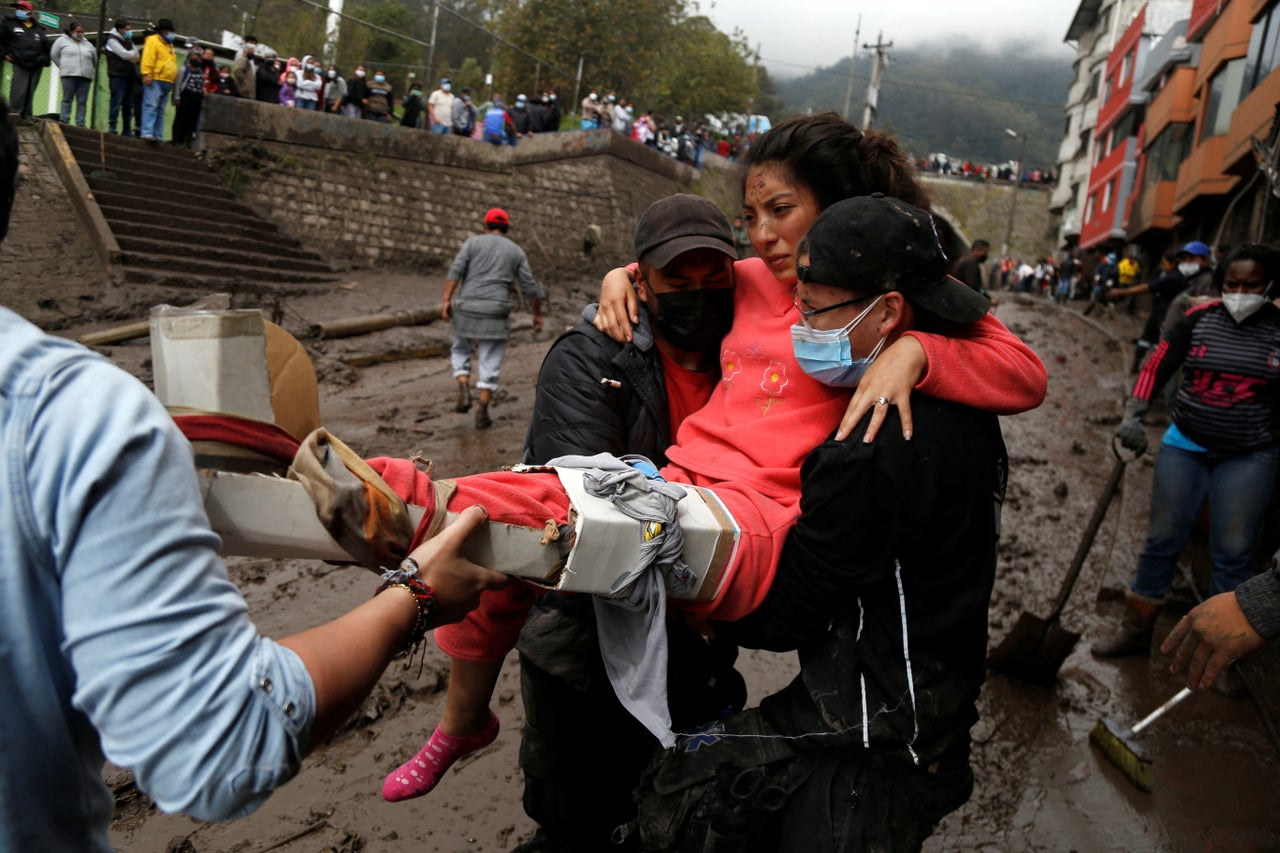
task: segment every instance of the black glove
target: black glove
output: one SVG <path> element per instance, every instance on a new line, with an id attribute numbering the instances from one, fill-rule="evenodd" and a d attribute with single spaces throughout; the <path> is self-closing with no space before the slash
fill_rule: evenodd
<path id="1" fill-rule="evenodd" d="M 1145 453 L 1148 445 L 1148 440 L 1145 428 L 1139 418 L 1126 418 L 1118 429 L 1117 436 L 1120 440 L 1122 446 L 1138 455 Z"/>
<path id="2" fill-rule="evenodd" d="M 1129 397 L 1125 405 L 1125 418 L 1117 432 L 1117 436 L 1125 448 L 1139 455 L 1145 453 L 1148 445 L 1147 435 L 1142 423 L 1142 419 L 1148 408 L 1148 402 L 1138 397 Z"/>

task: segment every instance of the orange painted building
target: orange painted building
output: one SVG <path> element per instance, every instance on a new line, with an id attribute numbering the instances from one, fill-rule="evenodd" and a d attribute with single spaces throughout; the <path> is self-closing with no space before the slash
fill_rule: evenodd
<path id="1" fill-rule="evenodd" d="M 1280 60 L 1280 0 L 1194 0 L 1177 6 L 1152 0 L 1132 20 L 1107 57 L 1106 72 L 1109 88 L 1100 105 L 1080 232 L 1080 247 L 1111 251 L 1126 242 L 1136 243 L 1146 256 L 1148 270 L 1159 253 L 1192 239 L 1233 245 L 1245 241 L 1280 242 Z M 1137 66 L 1134 78 L 1126 80 L 1125 68 Z"/>

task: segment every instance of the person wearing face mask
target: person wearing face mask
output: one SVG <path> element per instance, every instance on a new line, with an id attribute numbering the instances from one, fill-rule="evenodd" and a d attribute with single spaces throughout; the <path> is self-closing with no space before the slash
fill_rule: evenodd
<path id="1" fill-rule="evenodd" d="M 1276 479 L 1280 410 L 1280 311 L 1270 300 L 1277 295 L 1275 282 L 1280 280 L 1280 250 L 1260 244 L 1244 244 L 1228 255 L 1220 282 L 1221 299 L 1191 309 L 1176 322 L 1144 366 L 1125 408 L 1126 417 L 1117 434 L 1123 445 L 1140 453 L 1148 442 L 1142 420 L 1153 392 L 1181 367 L 1183 379 L 1170 410 L 1171 423 L 1163 435 L 1155 463 L 1147 538 L 1127 594 L 1122 624 L 1092 645 L 1097 658 L 1148 654 L 1155 623 L 1172 582 L 1178 560 L 1206 497 L 1210 508 L 1211 595 L 1231 591 L 1248 578 L 1258 530 Z M 1238 676 L 1226 669 L 1215 688 L 1229 695 L 1238 692 Z"/>
<path id="2" fill-rule="evenodd" d="M 969 762 L 970 729 L 978 720 L 977 700 L 985 675 L 988 609 L 995 573 L 1000 509 L 1008 470 L 1007 455 L 996 415 L 917 392 L 911 403 L 917 437 L 907 441 L 899 428 L 884 430 L 874 445 L 861 441 L 871 417 L 865 416 L 847 441 L 827 440 L 808 455 L 801 470 L 801 512 L 782 549 L 773 585 L 756 611 L 734 623 L 715 623 L 716 634 L 744 645 L 776 651 L 800 650 L 800 675 L 786 688 L 700 732 L 697 750 L 669 749 L 647 773 L 637 794 L 641 848 L 700 850 L 718 834 L 728 849 L 784 851 L 841 850 L 918 850 L 941 818 L 967 801 L 975 784 Z M 795 299 L 800 321 L 791 329 L 795 356 L 807 376 L 837 387 L 855 386 L 876 354 L 910 330 L 951 335 L 984 317 L 987 299 L 946 274 L 946 261 L 928 212 L 878 194 L 838 202 L 822 212 L 797 250 Z"/>
<path id="3" fill-rule="evenodd" d="M 402 102 L 403 113 L 399 124 L 404 127 L 420 128 L 423 114 L 427 109 L 422 96 L 422 85 L 416 81 L 411 85 L 409 94 Z"/>
<path id="4" fill-rule="evenodd" d="M 1163 319 L 1162 332 L 1166 333 L 1190 307 L 1218 298 L 1219 291 L 1215 276 L 1215 268 L 1212 251 L 1208 245 L 1201 241 L 1191 241 L 1180 247 L 1177 252 L 1177 268 L 1188 284 L 1181 293 L 1173 299 Z"/>
<path id="5" fill-rule="evenodd" d="M 1161 259 L 1158 275 L 1149 282 L 1113 290 L 1110 294 L 1111 300 L 1148 293 L 1152 293 L 1152 307 L 1142 333 L 1136 343 L 1131 373 L 1137 374 L 1143 360 L 1160 341 L 1162 332 L 1162 324 L 1174 300 L 1187 289 L 1187 280 L 1179 266 L 1176 253 L 1169 250 Z"/>
<path id="6" fill-rule="evenodd" d="M 347 82 L 347 93 L 341 111 L 343 115 L 352 118 L 362 118 L 364 110 L 364 103 L 368 95 L 368 87 L 367 72 L 365 66 L 359 64 L 354 70 L 353 75 Z"/>
<path id="7" fill-rule="evenodd" d="M 543 361 L 525 444 L 524 461 L 533 465 L 567 454 L 638 453 L 660 464 L 680 421 L 705 401 L 718 379 L 718 344 L 732 321 L 732 239 L 724 213 L 710 200 L 680 193 L 652 203 L 636 225 L 634 240 L 641 279 L 642 320 L 635 342 L 614 343 L 590 324 L 595 305 L 584 310 L 584 321 L 559 337 Z M 634 814 L 630 793 L 650 756 L 652 741 L 643 727 L 620 707 L 603 668 L 592 601 L 588 596 L 550 593 L 539 600 L 519 641 L 526 714 L 520 762 L 525 775 L 525 807 L 547 840 L 566 849 L 606 850 L 612 829 Z M 676 724 L 689 727 L 744 702 L 742 677 L 732 669 L 737 650 L 722 643 L 706 642 L 689 626 L 673 620 L 667 630 L 671 649 L 668 691 Z M 402 768 L 389 775 L 383 796 L 396 800 L 424 794 L 433 786 L 432 774 L 411 775 Z M 428 743 L 426 755 L 439 758 L 450 746 L 449 736 L 436 733 Z M 611 743 L 607 767 L 598 760 L 598 743 Z"/>
<path id="8" fill-rule="evenodd" d="M 290 71 L 285 76 L 284 81 L 280 87 L 278 93 L 279 104 L 290 109 L 296 107 L 296 77 L 294 73 Z"/>
<path id="9" fill-rule="evenodd" d="M 452 110 L 452 134 L 461 137 L 471 137 L 476 127 L 476 108 L 471 99 L 472 93 L 470 87 L 464 87 L 459 95 L 455 100 Z"/>
<path id="10" fill-rule="evenodd" d="M 988 314 L 956 336 L 909 331 L 885 352 L 850 400 L 850 389 L 828 386 L 807 375 L 796 362 L 790 330 L 800 320 L 792 299 L 796 280 L 795 247 L 824 208 L 887 183 L 927 204 L 927 196 L 913 178 L 904 152 L 884 133 L 860 131 L 833 113 L 800 117 L 776 126 L 754 142 L 742 184 L 756 258 L 735 262 L 735 322 L 719 348 L 721 377 L 704 405 L 684 420 L 661 474 L 669 480 L 711 489 L 738 525 L 742 536 L 714 600 L 678 603 L 686 618 L 703 625 L 707 619 L 739 619 L 757 607 L 770 587 L 786 533 L 800 511 L 800 462 L 838 426 L 850 406 L 849 429 L 870 409 L 875 429 L 895 406 L 904 431 L 910 431 L 908 403 L 912 387 L 999 413 L 1012 414 L 1036 406 L 1042 400 L 1047 377 L 1040 359 Z M 490 597 L 473 619 L 436 641 L 458 667 L 483 669 L 512 648 L 532 601 L 520 586 L 509 595 Z M 492 740 L 497 724 L 487 705 L 492 686 L 452 677 L 440 730 L 451 761 Z M 626 269 L 609 272 L 595 326 L 620 342 L 630 342 L 634 292 Z M 654 744 L 674 740 L 639 697 L 629 694 L 623 700 L 634 713 L 643 713 Z M 559 517 L 559 511 L 546 504 L 530 511 L 537 518 Z"/>
<path id="11" fill-rule="evenodd" d="M 366 93 L 362 103 L 363 113 L 363 118 L 384 123 L 390 122 L 394 117 L 394 100 L 393 89 L 384 72 L 375 70 L 372 80 L 366 84 Z"/>
<path id="12" fill-rule="evenodd" d="M 251 100 L 256 100 L 256 82 L 259 60 L 256 55 L 258 45 L 256 41 L 246 37 L 241 50 L 233 63 L 231 73 L 236 93 L 239 97 Z"/>
<path id="13" fill-rule="evenodd" d="M 309 63 L 304 63 L 303 68 L 296 81 L 296 106 L 301 109 L 312 111 L 318 110 L 323 86 L 323 81 L 313 65 Z"/>
<path id="14" fill-rule="evenodd" d="M 332 113 L 340 112 L 348 92 L 347 84 L 336 65 L 329 65 L 325 73 L 324 101 L 325 105 L 325 112 Z"/>
<path id="15" fill-rule="evenodd" d="M 601 106 L 598 94 L 593 91 L 586 96 L 581 103 L 581 129 L 593 129 L 600 126 Z"/>
<path id="16" fill-rule="evenodd" d="M 439 134 L 451 134 L 454 128 L 453 113 L 456 103 L 456 99 L 452 92 L 451 80 L 447 77 L 442 77 L 438 88 L 429 95 L 427 102 L 428 118 L 431 132 Z"/>
<path id="17" fill-rule="evenodd" d="M 112 30 L 108 31 L 104 48 L 106 56 L 110 95 L 108 127 L 113 134 L 122 127 L 124 136 L 140 134 L 141 109 L 135 106 L 140 97 L 141 86 L 138 68 L 142 50 L 133 42 L 133 31 L 127 19 L 116 19 Z M 123 126 L 119 123 L 123 116 Z"/>
<path id="18" fill-rule="evenodd" d="M 31 120 L 33 116 L 33 95 L 39 83 L 43 69 L 49 65 L 52 43 L 45 28 L 36 21 L 36 13 L 29 0 L 16 0 L 11 5 L 15 12 L 0 25 L 0 53 L 13 67 L 8 101 L 24 120 Z"/>
<path id="19" fill-rule="evenodd" d="M 51 49 L 50 58 L 61 79 L 62 97 L 60 119 L 63 124 L 71 122 L 71 110 L 74 101 L 76 109 L 75 124 L 80 127 L 85 127 L 89 94 L 98 59 L 97 50 L 86 38 L 83 26 L 73 21 L 67 27 L 63 35 L 56 40 Z"/>
<path id="20" fill-rule="evenodd" d="M 176 145 L 191 146 L 194 142 L 198 127 L 205 91 L 206 72 L 204 67 L 202 50 L 194 49 L 188 55 L 187 60 L 179 72 L 174 92 L 175 112 L 172 125 L 172 142 Z"/>
<path id="21" fill-rule="evenodd" d="M 389 122 L 397 116 L 394 107 L 397 98 L 392 94 L 392 87 L 385 73 L 375 70 L 374 77 L 366 89 L 364 107 L 364 117 L 372 122 Z"/>
<path id="22" fill-rule="evenodd" d="M 543 132 L 556 132 L 560 130 L 562 112 L 556 90 L 552 89 L 543 94 L 543 102 L 546 112 L 543 121 Z"/>
<path id="23" fill-rule="evenodd" d="M 282 81 L 280 75 L 282 68 L 274 50 L 268 47 L 262 49 L 256 64 L 255 81 L 255 100 L 265 103 L 279 104 L 279 93 Z"/>
<path id="24" fill-rule="evenodd" d="M 145 39 L 140 66 L 143 88 L 143 107 L 141 125 L 141 139 L 152 142 L 158 142 L 164 137 L 163 123 L 168 102 L 178 74 L 178 65 L 173 44 L 175 36 L 173 21 L 161 18 L 156 25 L 156 32 Z"/>

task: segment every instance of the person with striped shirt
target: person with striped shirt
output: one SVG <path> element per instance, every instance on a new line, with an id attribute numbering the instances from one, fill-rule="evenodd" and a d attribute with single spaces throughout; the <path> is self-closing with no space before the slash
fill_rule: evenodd
<path id="1" fill-rule="evenodd" d="M 1156 460 L 1147 539 L 1131 587 L 1127 590 L 1125 616 L 1120 626 L 1092 646 L 1096 657 L 1115 657 L 1148 653 L 1157 615 L 1172 582 L 1179 555 L 1187 543 L 1196 518 L 1206 497 L 1210 505 L 1211 595 L 1230 591 L 1248 579 L 1259 526 L 1275 484 L 1280 428 L 1280 310 L 1272 301 L 1280 274 L 1280 250 L 1260 244 L 1244 244 L 1230 255 L 1219 282 L 1221 299 L 1192 308 L 1173 324 L 1142 370 L 1126 407 L 1126 417 L 1117 434 L 1123 445 L 1138 452 L 1146 449 L 1146 433 L 1141 421 L 1152 395 L 1181 367 L 1183 376 Z"/>

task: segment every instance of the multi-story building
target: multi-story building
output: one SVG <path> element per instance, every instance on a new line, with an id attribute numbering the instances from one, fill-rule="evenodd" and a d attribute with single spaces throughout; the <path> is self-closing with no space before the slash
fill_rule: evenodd
<path id="1" fill-rule="evenodd" d="M 1064 248 L 1075 247 L 1081 234 L 1081 218 L 1092 165 L 1095 133 L 1107 62 L 1119 36 L 1142 3 L 1137 0 L 1081 0 L 1064 40 L 1076 44 L 1075 78 L 1068 92 L 1064 133 L 1059 147 L 1058 162 L 1059 179 L 1050 201 L 1051 211 L 1060 217 L 1059 245 Z"/>
<path id="2" fill-rule="evenodd" d="M 1179 220 L 1173 209 L 1179 170 L 1191 142 L 1195 118 L 1194 84 L 1200 45 L 1188 43 L 1186 35 L 1188 21 L 1184 19 L 1173 24 L 1165 34 L 1153 44 L 1135 82 L 1135 86 L 1147 99 L 1145 120 L 1139 138 L 1140 153 L 1133 202 L 1130 208 L 1127 229 L 1153 260 L 1172 240 L 1172 233 Z"/>
<path id="3" fill-rule="evenodd" d="M 1274 241 L 1280 221 L 1280 158 L 1280 0 L 1149 0 L 1115 36 L 1100 70 L 1094 128 L 1089 137 L 1089 170 L 1083 174 L 1076 162 L 1070 180 L 1064 158 L 1060 188 L 1064 243 L 1102 250 L 1136 242 L 1150 262 L 1162 251 L 1191 239 L 1232 244 L 1247 240 Z M 1070 35 L 1098 9 L 1107 8 L 1105 0 L 1082 0 Z M 1070 132 L 1063 140 L 1063 154 L 1084 146 L 1084 139 Z M 1069 121 L 1084 103 L 1072 95 L 1067 106 Z"/>
<path id="4" fill-rule="evenodd" d="M 1273 241 L 1277 235 L 1277 217 L 1275 165 L 1277 106 L 1280 102 L 1280 2 L 1276 0 L 1194 0 L 1186 37 L 1201 46 L 1194 84 L 1195 122 L 1189 152 L 1179 168 L 1174 202 L 1178 236 L 1214 242 Z"/>

